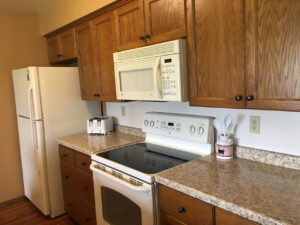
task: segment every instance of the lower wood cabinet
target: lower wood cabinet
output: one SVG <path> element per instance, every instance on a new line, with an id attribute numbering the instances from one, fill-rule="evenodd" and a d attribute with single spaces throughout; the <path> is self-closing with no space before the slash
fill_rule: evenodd
<path id="1" fill-rule="evenodd" d="M 88 168 L 91 162 L 90 156 L 85 155 L 81 153 L 75 151 L 69 148 L 60 145 L 59 147 L 61 171 L 63 188 L 65 208 L 67 215 L 81 225 L 96 225 L 95 203 L 94 198 L 94 193 L 92 173 Z"/>
<path id="2" fill-rule="evenodd" d="M 226 225 L 259 225 L 256 223 L 251 221 L 218 208 L 214 206 L 189 196 L 182 193 L 169 188 L 159 184 L 159 199 L 160 219 L 161 225 Z"/>

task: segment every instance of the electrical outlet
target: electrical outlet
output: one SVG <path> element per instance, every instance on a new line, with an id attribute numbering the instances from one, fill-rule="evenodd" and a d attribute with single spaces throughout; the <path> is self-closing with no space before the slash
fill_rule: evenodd
<path id="1" fill-rule="evenodd" d="M 260 116 L 250 116 L 250 132 L 253 133 L 259 134 L 260 132 Z"/>
<path id="2" fill-rule="evenodd" d="M 126 115 L 126 106 L 122 105 L 121 108 L 121 116 L 125 117 Z"/>

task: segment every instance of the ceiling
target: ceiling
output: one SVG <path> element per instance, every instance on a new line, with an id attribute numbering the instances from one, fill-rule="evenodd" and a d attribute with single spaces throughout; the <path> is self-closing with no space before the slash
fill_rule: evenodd
<path id="1" fill-rule="evenodd" d="M 33 12 L 38 13 L 41 8 L 44 8 L 50 5 L 51 4 L 51 0 L 0 0 L 0 10 L 20 11 L 25 12 Z"/>

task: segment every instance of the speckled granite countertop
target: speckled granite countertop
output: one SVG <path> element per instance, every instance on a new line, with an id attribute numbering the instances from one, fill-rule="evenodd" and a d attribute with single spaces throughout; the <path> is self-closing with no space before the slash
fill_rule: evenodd
<path id="1" fill-rule="evenodd" d="M 96 152 L 98 152 L 110 150 L 116 148 L 121 147 L 140 142 L 144 140 L 144 137 L 129 134 L 120 132 L 116 131 L 118 132 L 114 132 L 109 135 L 101 136 L 95 136 L 84 134 L 80 134 L 61 138 L 57 140 L 58 143 L 65 146 L 88 155 L 90 155 Z"/>
<path id="2" fill-rule="evenodd" d="M 222 161 L 218 160 L 213 156 L 210 156 L 192 161 L 167 170 L 156 175 L 156 181 L 169 187 L 216 206 L 261 224 L 276 225 L 283 224 L 296 225 L 300 225 L 300 171 L 243 159 L 237 158 L 227 161 Z"/>

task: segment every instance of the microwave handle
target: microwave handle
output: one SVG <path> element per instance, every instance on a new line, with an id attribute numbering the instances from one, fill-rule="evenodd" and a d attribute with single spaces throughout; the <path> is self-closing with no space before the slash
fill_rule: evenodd
<path id="1" fill-rule="evenodd" d="M 156 73 L 155 75 L 157 87 L 161 98 L 162 96 L 162 79 L 160 67 L 161 58 L 159 57 L 158 57 L 155 68 L 156 68 Z"/>

